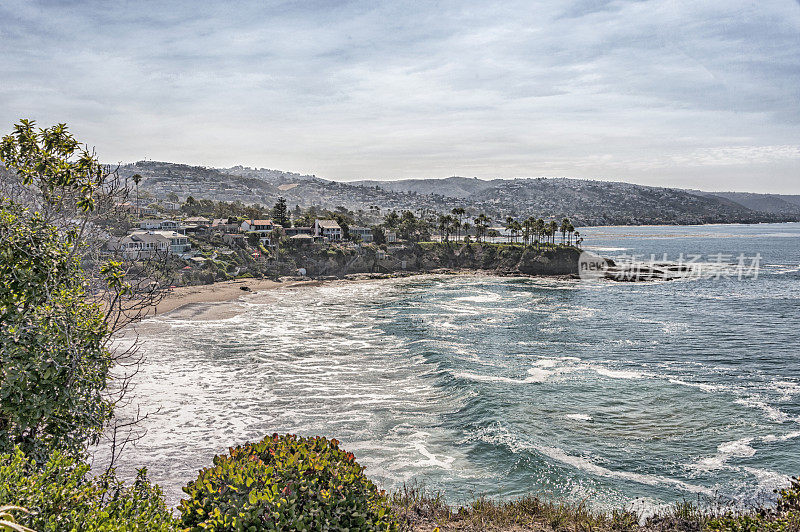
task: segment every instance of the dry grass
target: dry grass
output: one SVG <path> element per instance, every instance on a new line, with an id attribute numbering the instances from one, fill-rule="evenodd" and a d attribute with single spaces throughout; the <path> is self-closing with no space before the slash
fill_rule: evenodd
<path id="1" fill-rule="evenodd" d="M 691 502 L 678 503 L 661 514 L 642 520 L 636 512 L 620 509 L 606 513 L 593 511 L 584 503 L 574 504 L 552 501 L 536 496 L 527 496 L 511 501 L 496 501 L 481 497 L 465 507 L 453 508 L 447 505 L 439 493 L 432 494 L 417 486 L 406 486 L 392 495 L 392 505 L 401 522 L 402 530 L 415 532 L 439 530 L 443 532 L 454 531 L 500 531 L 517 532 L 524 531 L 547 532 L 663 532 L 671 531 L 686 532 L 701 531 L 716 512 L 707 512 Z"/>

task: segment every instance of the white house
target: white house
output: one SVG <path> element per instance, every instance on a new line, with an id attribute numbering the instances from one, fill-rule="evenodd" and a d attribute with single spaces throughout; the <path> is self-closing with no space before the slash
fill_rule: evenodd
<path id="1" fill-rule="evenodd" d="M 317 219 L 314 223 L 314 235 L 324 237 L 331 241 L 338 241 L 342 240 L 342 230 L 338 223 L 334 220 L 324 219 Z"/>
<path id="2" fill-rule="evenodd" d="M 149 231 L 156 230 L 175 231 L 179 232 L 183 230 L 180 222 L 173 220 L 166 220 L 146 219 L 140 221 L 139 224 L 140 229 Z"/>
<path id="3" fill-rule="evenodd" d="M 365 243 L 369 243 L 373 241 L 373 236 L 372 229 L 367 227 L 350 227 L 349 232 L 350 238 L 358 237 L 361 241 Z"/>
<path id="4" fill-rule="evenodd" d="M 246 220 L 242 222 L 240 227 L 241 231 L 246 232 L 259 232 L 262 236 L 273 231 L 274 227 L 272 220 L 254 220 Z"/>
<path id="5" fill-rule="evenodd" d="M 109 242 L 109 248 L 116 251 L 120 251 L 125 258 L 148 258 L 158 254 L 167 254 L 170 250 L 170 239 L 158 234 L 150 232 L 136 232 L 119 239 L 115 239 Z"/>
<path id="6" fill-rule="evenodd" d="M 173 220 L 162 220 L 161 223 L 160 230 L 165 231 L 170 231 L 181 232 L 182 228 L 181 222 Z"/>

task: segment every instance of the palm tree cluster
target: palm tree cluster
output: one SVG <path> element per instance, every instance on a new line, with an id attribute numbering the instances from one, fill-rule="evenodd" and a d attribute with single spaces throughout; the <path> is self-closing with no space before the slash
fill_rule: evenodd
<path id="1" fill-rule="evenodd" d="M 482 213 L 474 217 L 471 224 L 464 207 L 455 207 L 450 213 L 438 214 L 431 212 L 420 212 L 418 217 L 411 210 L 399 214 L 395 211 L 389 212 L 384 218 L 383 227 L 388 230 L 396 231 L 401 239 L 417 241 L 429 237 L 431 233 L 438 232 L 442 242 L 450 242 L 453 236 L 457 242 L 467 238 L 473 229 L 477 242 L 485 242 L 487 238 L 499 238 L 501 233 L 490 228 L 493 219 Z M 508 242 L 539 246 L 543 244 L 556 245 L 557 236 L 561 234 L 561 245 L 580 245 L 582 238 L 568 218 L 564 218 L 560 224 L 554 220 L 546 221 L 541 218 L 530 217 L 521 221 L 509 215 L 504 222 L 508 235 Z"/>

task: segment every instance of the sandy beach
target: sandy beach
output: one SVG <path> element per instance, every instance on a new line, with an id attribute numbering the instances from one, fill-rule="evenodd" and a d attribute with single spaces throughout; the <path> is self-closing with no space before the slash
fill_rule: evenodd
<path id="1" fill-rule="evenodd" d="M 176 311 L 189 305 L 235 301 L 243 296 L 257 292 L 279 288 L 285 288 L 299 286 L 317 285 L 321 281 L 309 280 L 289 280 L 282 282 L 264 279 L 241 279 L 212 283 L 213 284 L 181 287 L 175 288 L 155 306 L 154 310 L 148 312 L 148 316 L 154 316 Z"/>

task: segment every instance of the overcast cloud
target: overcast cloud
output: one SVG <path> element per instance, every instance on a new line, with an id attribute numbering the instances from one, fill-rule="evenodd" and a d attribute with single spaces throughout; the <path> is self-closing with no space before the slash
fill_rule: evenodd
<path id="1" fill-rule="evenodd" d="M 216 166 L 240 164 L 303 172 L 334 179 L 476 176 L 485 178 L 559 176 L 622 180 L 645 184 L 723 190 L 800 193 L 800 4 L 796 0 L 747 2 L 734 0 L 673 1 L 375 2 L 316 1 L 298 2 L 40 2 L 5 0 L 0 6 L 0 131 L 7 132 L 19 117 L 35 118 L 42 126 L 65 121 L 108 162 L 150 159 Z"/>

